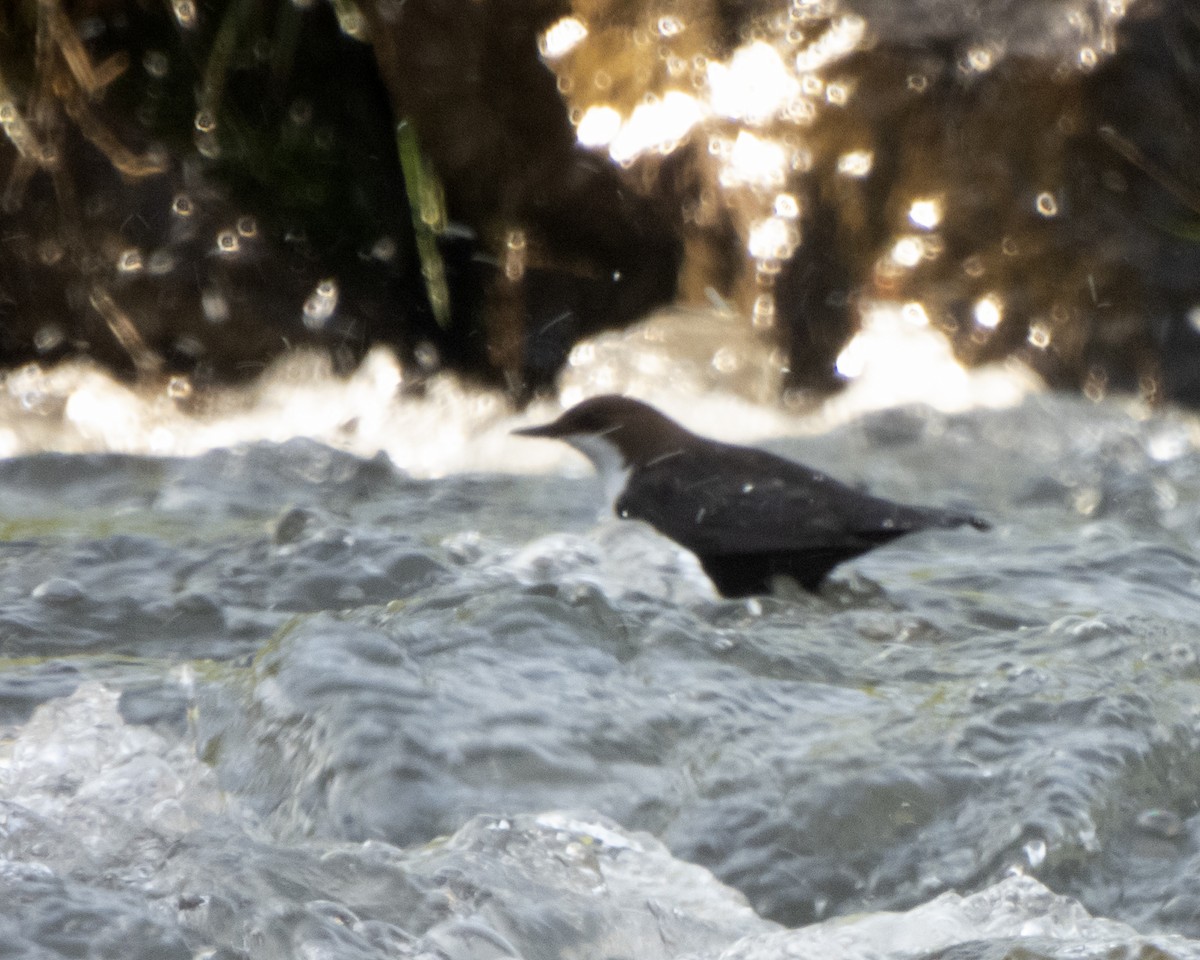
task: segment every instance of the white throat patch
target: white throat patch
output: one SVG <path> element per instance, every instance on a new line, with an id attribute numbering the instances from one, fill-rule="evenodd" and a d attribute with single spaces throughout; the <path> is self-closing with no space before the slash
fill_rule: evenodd
<path id="1" fill-rule="evenodd" d="M 606 496 L 610 503 L 614 503 L 626 484 L 631 469 L 625 463 L 618 449 L 611 443 L 600 436 L 588 435 L 578 435 L 564 438 L 570 445 L 588 458 L 602 479 Z"/>

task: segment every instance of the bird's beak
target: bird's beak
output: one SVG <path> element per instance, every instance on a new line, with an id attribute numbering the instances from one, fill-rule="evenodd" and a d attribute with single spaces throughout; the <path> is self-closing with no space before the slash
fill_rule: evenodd
<path id="1" fill-rule="evenodd" d="M 532 437 L 541 437 L 556 438 L 561 436 L 557 420 L 546 424 L 522 428 L 511 431 L 512 435 Z"/>

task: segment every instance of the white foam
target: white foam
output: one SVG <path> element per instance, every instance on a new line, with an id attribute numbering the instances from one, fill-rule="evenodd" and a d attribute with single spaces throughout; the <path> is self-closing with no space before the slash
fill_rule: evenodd
<path id="1" fill-rule="evenodd" d="M 172 743 L 150 727 L 127 724 L 118 711 L 119 694 L 101 683 L 92 681 L 82 683 L 69 697 L 52 699 L 37 707 L 27 722 L 11 731 L 0 759 L 0 796 L 48 822 L 79 842 L 81 851 L 97 857 L 125 860 L 125 847 L 150 830 L 165 844 L 198 826 L 208 815 L 231 812 L 210 768 L 197 759 L 193 743 Z"/>
<path id="2" fill-rule="evenodd" d="M 1145 938 L 1125 923 L 1091 916 L 1076 900 L 1058 895 L 1031 877 L 1016 874 L 969 897 L 951 891 L 905 913 L 882 912 L 834 919 L 800 929 L 745 938 L 723 953 L 722 960 L 779 960 L 796 957 L 836 957 L 840 960 L 876 960 L 887 957 L 926 956 L 943 952 L 959 944 L 1032 937 L 1066 941 L 1075 944 L 1111 944 L 1113 954 L 1126 952 L 1117 948 L 1134 944 L 1169 944 L 1169 956 L 1194 956 L 1195 945 L 1176 936 Z"/>
<path id="3" fill-rule="evenodd" d="M 875 307 L 846 353 L 855 377 L 846 392 L 805 412 L 778 401 L 783 375 L 783 355 L 742 319 L 726 309 L 668 309 L 625 331 L 603 334 L 576 347 L 561 378 L 558 402 L 537 404 L 518 417 L 500 394 L 467 387 L 451 375 L 435 375 L 418 391 L 404 392 L 407 373 L 389 349 L 375 348 L 350 377 L 337 376 L 324 356 L 299 352 L 284 356 L 249 386 L 214 389 L 199 397 L 181 378 L 140 387 L 120 382 L 93 364 L 75 361 L 46 369 L 31 364 L 0 379 L 0 457 L 48 450 L 186 456 L 245 443 L 308 437 L 367 457 L 384 450 L 397 465 L 416 476 L 431 477 L 460 472 L 587 472 L 587 462 L 563 444 L 511 437 L 514 426 L 547 421 L 586 396 L 614 392 L 643 398 L 700 434 L 737 442 L 822 430 L 867 411 L 899 403 L 924 403 L 945 411 L 1017 403 L 1036 386 L 1030 373 L 1008 366 L 968 372 L 958 365 L 941 335 L 906 322 L 903 308 Z"/>

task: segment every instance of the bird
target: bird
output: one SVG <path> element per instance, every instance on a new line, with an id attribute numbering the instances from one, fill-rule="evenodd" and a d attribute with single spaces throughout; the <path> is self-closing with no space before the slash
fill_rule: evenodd
<path id="1" fill-rule="evenodd" d="M 601 476 L 618 518 L 642 520 L 695 555 L 720 595 L 732 599 L 772 593 L 778 577 L 790 578 L 807 592 L 816 593 L 835 566 L 916 531 L 967 526 L 986 531 L 991 524 L 972 514 L 893 502 L 852 488 L 819 471 L 761 449 L 720 442 L 694 434 L 647 403 L 621 395 L 603 395 L 582 401 L 549 423 L 513 430 L 517 436 L 562 439 L 588 458 Z"/>

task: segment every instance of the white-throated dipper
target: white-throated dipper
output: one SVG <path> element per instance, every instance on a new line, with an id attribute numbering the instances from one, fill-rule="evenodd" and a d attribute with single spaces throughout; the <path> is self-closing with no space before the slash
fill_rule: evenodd
<path id="1" fill-rule="evenodd" d="M 790 577 L 807 591 L 815 591 L 835 566 L 911 532 L 935 528 L 951 528 L 968 525 L 984 531 L 991 525 L 972 515 L 919 506 L 904 505 L 862 493 L 808 467 L 761 450 L 714 441 L 695 435 L 647 404 L 624 396 L 607 395 L 585 400 L 550 423 L 514 431 L 516 435 L 562 439 L 588 457 L 600 473 L 619 517 L 643 520 L 696 555 L 702 567 L 724 597 L 738 597 L 770 592 L 774 577 Z"/>

